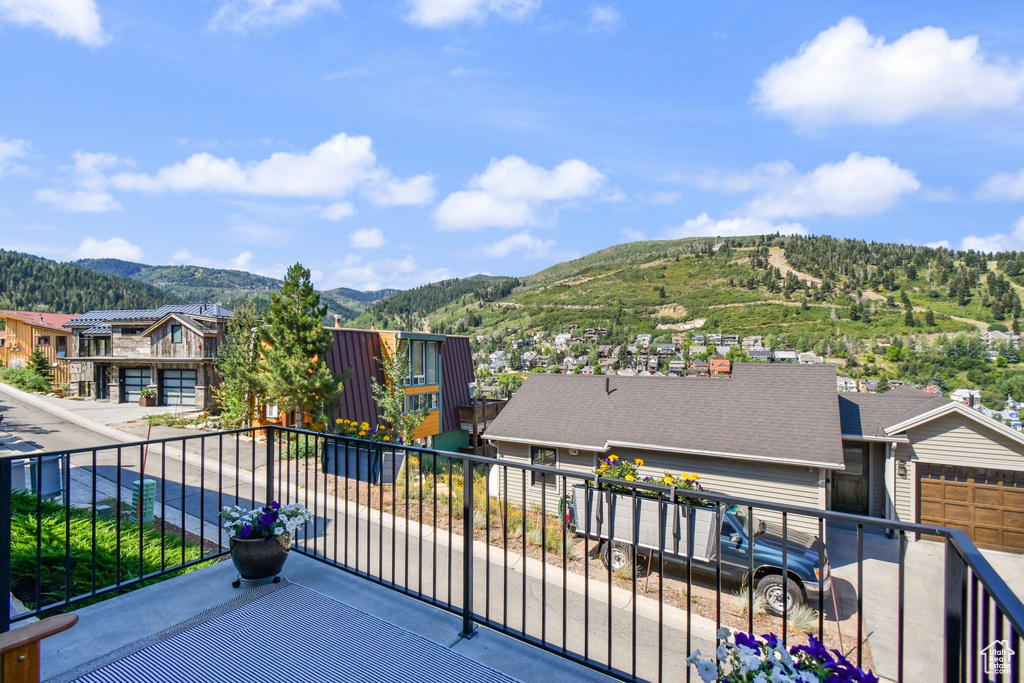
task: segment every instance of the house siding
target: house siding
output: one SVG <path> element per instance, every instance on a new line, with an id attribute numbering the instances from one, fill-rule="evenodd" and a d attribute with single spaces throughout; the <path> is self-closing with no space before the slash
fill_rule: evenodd
<path id="1" fill-rule="evenodd" d="M 896 475 L 895 502 L 897 517 L 900 521 L 916 521 L 916 462 L 922 462 L 960 466 L 1024 471 L 1024 446 L 1010 437 L 976 423 L 963 415 L 952 413 L 908 430 L 909 444 L 900 444 L 896 451 L 897 459 L 911 459 L 906 476 Z"/>
<path id="2" fill-rule="evenodd" d="M 615 449 L 615 453 L 622 459 L 642 459 L 645 465 L 638 469 L 641 476 L 663 476 L 666 471 L 674 473 L 685 472 L 699 474 L 702 486 L 717 493 L 817 509 L 823 509 L 820 487 L 819 469 L 753 461 L 748 461 L 631 449 Z M 579 456 L 568 456 L 564 449 L 558 449 L 557 466 L 561 469 L 592 475 L 597 461 L 597 453 L 581 452 Z M 498 457 L 521 463 L 529 463 L 530 446 L 504 441 L 498 441 Z M 507 469 L 510 502 L 514 504 L 522 499 L 522 473 L 514 469 Z M 788 528 L 817 534 L 818 525 L 816 518 L 789 515 Z M 560 479 L 558 485 L 548 489 L 547 508 L 550 513 L 557 513 L 558 499 L 562 492 Z M 540 507 L 541 502 L 540 485 L 531 486 L 527 477 L 527 503 Z M 770 523 L 781 524 L 781 515 L 765 510 L 760 510 L 755 513 Z M 579 482 L 579 478 L 567 479 L 567 487 Z M 504 470 L 498 478 L 503 487 Z"/>

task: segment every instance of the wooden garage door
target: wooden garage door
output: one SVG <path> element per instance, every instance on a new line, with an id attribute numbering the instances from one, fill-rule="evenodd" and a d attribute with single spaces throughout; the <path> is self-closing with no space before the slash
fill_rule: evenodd
<path id="1" fill-rule="evenodd" d="M 1024 472 L 939 465 L 919 464 L 917 468 L 919 475 L 919 519 L 921 523 L 960 529 L 966 532 L 978 546 L 1024 553 Z"/>

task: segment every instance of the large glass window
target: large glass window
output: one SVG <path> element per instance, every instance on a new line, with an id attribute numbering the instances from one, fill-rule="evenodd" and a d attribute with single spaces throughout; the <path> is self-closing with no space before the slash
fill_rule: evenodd
<path id="1" fill-rule="evenodd" d="M 425 345 L 423 341 L 412 341 L 410 344 L 410 360 L 412 376 L 412 385 L 421 385 L 425 383 L 424 359 L 424 347 Z"/>
<path id="2" fill-rule="evenodd" d="M 438 384 L 439 345 L 437 342 L 428 342 L 426 345 L 426 384 Z"/>
<path id="3" fill-rule="evenodd" d="M 171 343 L 182 343 L 182 327 L 179 323 L 175 325 L 171 325 Z"/>
<path id="4" fill-rule="evenodd" d="M 541 466 L 556 467 L 556 450 L 537 446 L 531 448 L 531 464 Z M 535 485 L 541 483 L 547 486 L 553 486 L 556 482 L 555 476 L 543 473 L 531 472 L 531 485 Z"/>

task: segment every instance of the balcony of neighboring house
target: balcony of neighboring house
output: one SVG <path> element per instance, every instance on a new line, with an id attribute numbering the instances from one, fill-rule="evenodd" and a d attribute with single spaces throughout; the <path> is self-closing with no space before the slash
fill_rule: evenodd
<path id="1" fill-rule="evenodd" d="M 788 648 L 818 639 L 859 667 L 893 681 L 1019 681 L 1024 615 L 1019 557 L 979 551 L 962 531 L 792 506 L 785 501 L 744 499 L 701 490 L 699 498 L 681 497 L 677 488 L 552 467 L 556 458 L 524 463 L 272 427 L 182 436 L 64 452 L 0 455 L 0 488 L 20 493 L 0 497 L 0 559 L 0 587 L 17 599 L 0 619 L 0 632 L 58 613 L 75 613 L 78 624 L 41 641 L 41 674 L 54 680 L 281 680 L 435 680 L 440 681 L 701 680 L 686 658 L 697 651 L 713 655 L 722 627 L 733 633 L 775 633 Z M 281 580 L 231 586 L 236 576 L 218 513 L 223 505 L 257 506 L 272 501 L 304 503 L 314 519 L 295 533 Z M 69 619 L 33 625 L 21 641 L 69 625 Z M 791 576 L 791 581 L 747 582 L 735 579 L 745 569 L 755 578 Z M 779 575 L 754 565 L 773 551 Z M 0 633 L 0 652 L 19 634 Z M 526 481 L 540 482 L 536 501 Z M 326 469 L 321 459 L 329 451 L 334 463 Z"/>

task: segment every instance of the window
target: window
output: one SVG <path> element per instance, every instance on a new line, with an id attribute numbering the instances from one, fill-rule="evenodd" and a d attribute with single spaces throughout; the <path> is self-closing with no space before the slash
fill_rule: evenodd
<path id="1" fill-rule="evenodd" d="M 39 336 L 37 339 L 37 346 L 50 346 L 50 336 Z"/>
<path id="2" fill-rule="evenodd" d="M 412 386 L 425 384 L 424 361 L 424 351 L 425 343 L 422 341 L 411 341 L 410 348 L 411 382 Z"/>
<path id="3" fill-rule="evenodd" d="M 426 384 L 438 384 L 439 344 L 436 342 L 428 342 L 426 345 Z"/>
<path id="4" fill-rule="evenodd" d="M 279 419 L 279 408 L 277 403 L 268 403 L 270 402 L 264 404 L 265 408 L 265 418 L 268 420 L 275 420 Z"/>
<path id="5" fill-rule="evenodd" d="M 180 324 L 171 325 L 171 343 L 182 343 L 182 327 Z"/>
<path id="6" fill-rule="evenodd" d="M 556 452 L 554 449 L 539 447 L 531 447 L 531 465 L 546 466 L 552 467 L 556 466 Z M 546 486 L 554 486 L 556 482 L 555 477 L 552 475 L 541 473 L 531 472 L 531 485 L 542 483 Z"/>
<path id="7" fill-rule="evenodd" d="M 437 392 L 407 395 L 405 398 L 405 405 L 404 412 L 408 413 L 416 411 L 426 407 L 430 410 L 435 410 L 438 408 L 439 396 Z"/>
<path id="8" fill-rule="evenodd" d="M 145 328 L 139 327 L 122 327 L 118 329 L 119 333 L 123 336 L 134 336 L 140 334 L 144 331 Z"/>

